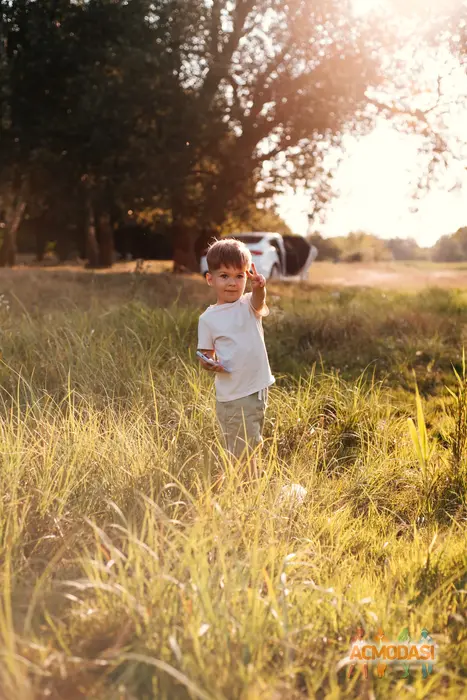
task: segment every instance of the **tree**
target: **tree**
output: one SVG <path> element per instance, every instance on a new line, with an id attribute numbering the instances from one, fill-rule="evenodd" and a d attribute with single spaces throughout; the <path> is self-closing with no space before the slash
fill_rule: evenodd
<path id="1" fill-rule="evenodd" d="M 222 234 L 226 235 L 238 233 L 243 231 L 260 232 L 276 232 L 285 235 L 292 235 L 290 228 L 278 214 L 272 208 L 258 208 L 255 202 L 251 202 L 246 210 L 239 215 L 231 213 L 227 215 L 222 226 Z"/>
<path id="2" fill-rule="evenodd" d="M 195 249 L 201 250 L 208 237 L 218 233 L 232 202 L 250 194 L 252 181 L 257 185 L 261 180 L 263 187 L 256 195 L 267 201 L 287 184 L 310 184 L 320 171 L 323 155 L 330 146 L 338 143 L 344 129 L 362 118 L 362 111 L 367 103 L 366 90 L 369 85 L 377 85 L 382 78 L 377 55 L 382 42 L 374 26 L 369 27 L 352 16 L 351 3 L 338 0 L 318 0 L 312 4 L 294 0 L 284 3 L 273 0 L 214 0 L 199 19 L 198 31 L 191 42 L 179 43 L 183 57 L 180 74 L 181 84 L 194 95 L 197 117 L 186 130 L 186 146 L 191 156 L 177 172 L 177 186 L 170 197 L 174 226 L 175 263 L 196 270 L 198 265 Z"/>
<path id="3" fill-rule="evenodd" d="M 70 203 L 70 210 L 84 212 L 83 223 L 89 262 L 91 266 L 112 264 L 113 228 L 119 213 L 166 190 L 163 166 L 165 155 L 179 145 L 160 138 L 158 116 L 180 111 L 189 118 L 187 106 L 183 100 L 175 71 L 180 56 L 166 44 L 173 38 L 167 28 L 173 24 L 169 15 L 154 23 L 154 12 L 171 4 L 165 0 L 115 0 L 90 0 L 82 4 L 63 0 L 15 0 L 2 5 L 0 55 L 0 89 L 2 162 L 0 166 L 0 197 L 9 211 L 0 261 L 13 263 L 15 227 L 26 205 L 47 211 L 63 198 Z"/>
<path id="4" fill-rule="evenodd" d="M 336 262 L 340 259 L 341 253 L 341 248 L 332 237 L 330 238 L 324 238 L 318 233 L 314 233 L 308 237 L 308 241 L 318 249 L 318 260 L 323 261 L 329 260 Z"/>
<path id="5" fill-rule="evenodd" d="M 432 260 L 439 262 L 457 262 L 467 260 L 467 227 L 462 227 L 455 232 L 454 234 L 442 236 L 432 248 Z"/>
<path id="6" fill-rule="evenodd" d="M 341 261 L 350 262 L 374 262 L 388 260 L 392 259 L 392 253 L 387 247 L 385 241 L 372 234 L 361 231 L 351 232 L 348 236 L 338 239 L 342 247 Z"/>
<path id="7" fill-rule="evenodd" d="M 467 66 L 467 0 L 446 0 L 431 2 L 420 0 L 389 0 L 379 12 L 379 21 L 386 22 L 392 16 L 399 27 L 400 40 L 398 53 L 393 56 L 400 68 L 387 95 L 373 96 L 371 101 L 383 116 L 391 120 L 394 126 L 404 132 L 417 135 L 420 141 L 419 152 L 425 156 L 426 164 L 419 180 L 416 184 L 415 197 L 426 193 L 435 181 L 443 180 L 443 186 L 452 189 L 461 187 L 467 158 L 467 143 L 464 130 L 453 128 L 452 115 L 465 106 L 465 96 L 462 88 L 456 93 L 452 86 L 456 84 L 456 78 Z"/>
<path id="8" fill-rule="evenodd" d="M 462 249 L 464 258 L 467 260 L 467 227 L 460 227 L 453 236 L 454 240 L 458 242 Z"/>
<path id="9" fill-rule="evenodd" d="M 15 51 L 15 47 L 21 39 L 20 31 L 16 31 L 17 36 L 15 38 L 15 19 L 21 9 L 9 3 L 5 5 L 2 2 L 0 18 L 0 145 L 2 153 L 2 158 L 0 162 L 0 209 L 3 213 L 2 220 L 2 239 L 0 251 L 0 266 L 10 265 L 14 263 L 16 251 L 16 235 L 26 208 L 27 180 L 24 175 L 25 167 L 30 157 L 30 147 L 27 141 L 20 139 L 14 128 L 15 105 L 12 95 L 10 75 L 10 63 Z"/>
<path id="10" fill-rule="evenodd" d="M 132 206 L 137 199 L 145 195 L 148 189 L 147 146 L 156 136 L 154 121 L 158 113 L 158 87 L 171 73 L 158 42 L 163 27 L 154 27 L 149 20 L 151 3 L 141 0 L 110 2 L 93 0 L 80 6 L 68 5 L 60 22 L 62 50 L 68 62 L 62 99 L 56 109 L 56 127 L 51 148 L 54 154 L 65 154 L 67 160 L 58 162 L 57 174 L 64 180 L 85 213 L 84 221 L 87 256 L 90 266 L 110 266 L 113 260 L 113 229 L 120 212 Z"/>
<path id="11" fill-rule="evenodd" d="M 366 111 L 370 104 L 385 113 L 406 113 L 405 107 L 380 103 L 370 89 L 388 82 L 393 63 L 387 49 L 395 44 L 387 25 L 353 17 L 351 0 L 282 1 L 272 0 L 168 0 L 87 0 L 14 0 L 2 5 L 0 55 L 0 138 L 1 142 L 0 193 L 7 223 L 0 261 L 14 261 L 15 230 L 26 207 L 40 218 L 61 202 L 76 222 L 59 224 L 85 242 L 90 265 L 109 265 L 112 261 L 114 227 L 130 211 L 163 210 L 172 228 L 175 269 L 198 269 L 198 258 L 208 238 L 221 232 L 228 216 L 246 222 L 257 203 L 272 213 L 274 195 L 290 185 L 314 188 L 315 212 L 328 197 L 326 155 L 350 128 L 361 132 L 370 127 L 376 111 Z M 427 127 L 428 113 L 409 109 L 409 116 Z"/>
<path id="12" fill-rule="evenodd" d="M 386 244 L 387 248 L 390 250 L 395 260 L 419 260 L 427 258 L 426 250 L 424 251 L 413 238 L 395 238 L 387 240 Z"/>
<path id="13" fill-rule="evenodd" d="M 446 235 L 441 237 L 433 247 L 432 252 L 432 260 L 436 262 L 458 262 L 466 259 L 460 242 L 452 236 Z"/>

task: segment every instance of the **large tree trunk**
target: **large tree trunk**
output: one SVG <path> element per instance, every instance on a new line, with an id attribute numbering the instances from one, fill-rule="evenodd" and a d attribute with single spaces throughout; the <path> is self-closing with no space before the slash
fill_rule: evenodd
<path id="1" fill-rule="evenodd" d="M 37 219 L 35 223 L 36 233 L 35 239 L 36 245 L 36 261 L 41 263 L 44 259 L 48 236 L 49 231 L 48 222 L 45 216 L 42 216 Z"/>
<path id="2" fill-rule="evenodd" d="M 203 204 L 203 210 L 200 218 L 202 222 L 196 238 L 195 249 L 198 261 L 208 245 L 220 237 L 223 225 L 237 198 L 241 196 L 246 187 L 244 166 L 239 167 L 235 165 L 234 153 L 231 159 L 224 163 L 223 170 L 219 175 L 215 189 L 208 191 Z M 244 194 L 245 199 L 248 201 L 248 195 Z"/>
<path id="3" fill-rule="evenodd" d="M 103 267 L 111 267 L 114 261 L 114 238 L 113 229 L 109 213 L 101 213 L 99 216 L 98 226 L 99 224 L 99 265 Z"/>
<path id="4" fill-rule="evenodd" d="M 198 262 L 198 270 L 199 266 L 200 259 L 207 248 L 209 244 L 213 242 L 220 237 L 220 231 L 218 227 L 211 224 L 205 226 L 198 231 L 194 246 L 195 250 L 195 254 Z"/>
<path id="5" fill-rule="evenodd" d="M 186 216 L 182 209 L 178 216 L 176 210 L 172 209 L 174 221 L 172 227 L 173 255 L 174 264 L 173 273 L 191 272 L 200 273 L 200 259 L 208 244 L 220 235 L 220 225 L 225 219 L 225 209 L 222 203 L 216 209 L 214 216 L 209 216 L 209 221 L 198 212 L 198 220 L 195 225 L 196 216 Z"/>
<path id="6" fill-rule="evenodd" d="M 86 267 L 95 268 L 99 266 L 99 249 L 96 234 L 96 227 L 94 206 L 93 205 L 89 193 L 86 193 L 86 251 L 87 264 Z"/>
<path id="7" fill-rule="evenodd" d="M 197 232 L 183 224 L 183 222 L 179 221 L 173 225 L 173 273 L 199 272 L 199 262 L 197 259 L 195 251 L 195 243 L 197 236 Z"/>
<path id="8" fill-rule="evenodd" d="M 0 249 L 0 267 L 10 266 L 14 266 L 16 261 L 17 243 L 16 245 L 17 236 L 17 232 L 21 224 L 26 208 L 26 202 L 22 197 L 18 197 L 7 218 L 6 224 L 3 233 L 3 238 L 2 245 Z"/>
<path id="9" fill-rule="evenodd" d="M 46 246 L 47 242 L 41 231 L 36 234 L 36 262 L 43 262 L 45 254 Z"/>
<path id="10" fill-rule="evenodd" d="M 221 227 L 225 220 L 228 209 L 237 192 L 241 192 L 245 180 L 244 167 L 234 171 L 230 162 L 226 162 L 224 171 L 220 177 L 216 189 L 209 192 L 196 214 L 191 212 L 187 215 L 183 200 L 179 198 L 174 199 L 172 206 L 173 224 L 172 228 L 174 264 L 173 271 L 178 272 L 190 271 L 199 273 L 200 267 L 200 258 L 208 244 L 213 240 L 220 237 Z"/>

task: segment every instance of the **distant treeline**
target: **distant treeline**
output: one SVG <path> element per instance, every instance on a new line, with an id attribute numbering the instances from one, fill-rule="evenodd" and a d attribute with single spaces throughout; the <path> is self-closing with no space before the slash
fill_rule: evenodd
<path id="1" fill-rule="evenodd" d="M 331 260 L 337 262 L 368 262 L 398 260 L 424 260 L 438 262 L 456 262 L 467 261 L 467 227 L 463 227 L 453 234 L 442 236 L 433 247 L 420 247 L 414 239 L 397 237 L 389 239 L 382 239 L 374 235 L 363 232 L 352 232 L 347 236 L 324 238 L 318 233 L 314 234 L 311 238 L 312 243 L 318 248 L 318 260 Z"/>

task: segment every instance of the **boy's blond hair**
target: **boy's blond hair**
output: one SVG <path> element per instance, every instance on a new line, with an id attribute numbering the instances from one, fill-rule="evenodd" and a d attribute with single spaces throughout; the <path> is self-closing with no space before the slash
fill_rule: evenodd
<path id="1" fill-rule="evenodd" d="M 207 261 L 208 269 L 210 273 L 220 269 L 221 265 L 236 269 L 249 270 L 251 266 L 252 260 L 251 253 L 244 243 L 233 238 L 226 238 L 216 241 L 209 246 L 207 254 Z"/>

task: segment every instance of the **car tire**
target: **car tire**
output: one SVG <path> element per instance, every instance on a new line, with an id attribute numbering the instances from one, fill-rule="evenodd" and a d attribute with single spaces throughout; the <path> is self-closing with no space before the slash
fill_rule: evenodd
<path id="1" fill-rule="evenodd" d="M 273 280 L 277 280 L 281 278 L 281 273 L 280 268 L 278 264 L 274 264 L 271 269 L 268 280 L 269 279 Z"/>

